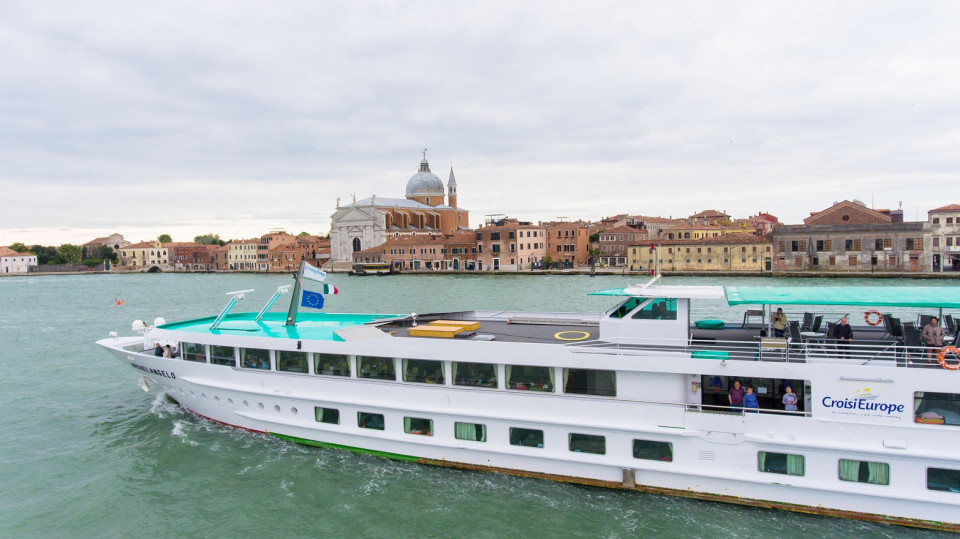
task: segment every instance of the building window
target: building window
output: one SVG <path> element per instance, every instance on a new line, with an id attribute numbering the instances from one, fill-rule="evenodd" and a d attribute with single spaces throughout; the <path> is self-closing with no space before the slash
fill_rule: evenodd
<path id="1" fill-rule="evenodd" d="M 303 373 L 308 373 L 308 361 L 307 354 L 303 352 L 289 351 L 276 351 L 277 370 L 280 371 Z"/>
<path id="2" fill-rule="evenodd" d="M 568 443 L 569 451 L 574 452 L 597 454 L 601 455 L 605 454 L 605 436 L 572 433 L 568 435 Z"/>
<path id="3" fill-rule="evenodd" d="M 507 381 L 507 388 L 515 390 L 526 390 L 548 392 L 553 392 L 553 368 L 549 367 L 514 365 L 505 365 L 505 374 Z"/>
<path id="4" fill-rule="evenodd" d="M 408 417 L 404 417 L 404 432 L 408 434 L 431 436 L 433 435 L 433 422 L 431 419 Z"/>
<path id="5" fill-rule="evenodd" d="M 509 430 L 509 441 L 511 445 L 529 447 L 544 448 L 544 438 L 542 430 L 530 429 L 511 427 Z"/>
<path id="6" fill-rule="evenodd" d="M 775 473 L 788 475 L 801 476 L 805 476 L 805 457 L 802 455 L 796 455 L 759 451 L 758 454 L 758 470 L 767 473 Z"/>
<path id="7" fill-rule="evenodd" d="M 960 470 L 956 470 L 937 468 L 927 468 L 927 488 L 930 490 L 943 491 L 956 493 L 960 492 Z"/>
<path id="8" fill-rule="evenodd" d="M 889 485 L 889 464 L 885 463 L 869 462 L 856 460 L 840 459 L 838 467 L 839 479 L 845 481 L 885 485 Z"/>
<path id="9" fill-rule="evenodd" d="M 316 353 L 314 356 L 314 370 L 315 374 L 323 375 L 342 376 L 350 376 L 349 360 L 347 355 Z"/>
<path id="10" fill-rule="evenodd" d="M 358 412 L 358 427 L 363 428 L 377 430 L 384 430 L 385 426 L 384 418 L 383 414 L 363 412 Z"/>
<path id="11" fill-rule="evenodd" d="M 633 457 L 639 459 L 650 460 L 654 460 L 666 462 L 672 462 L 673 458 L 672 453 L 672 443 L 659 441 L 647 440 L 639 440 L 635 439 L 633 442 Z"/>
<path id="12" fill-rule="evenodd" d="M 459 422 L 455 422 L 455 435 L 456 439 L 462 440 L 482 442 L 486 442 L 486 426 L 482 424 L 478 424 Z"/>
<path id="13" fill-rule="evenodd" d="M 856 267 L 858 264 L 858 258 L 855 256 L 849 256 L 848 259 L 848 266 L 852 267 Z"/>
<path id="14" fill-rule="evenodd" d="M 394 361 L 392 358 L 388 358 L 368 356 L 357 356 L 357 370 L 359 378 L 363 378 L 389 380 L 396 380 Z"/>
<path id="15" fill-rule="evenodd" d="M 403 381 L 408 382 L 438 384 L 444 384 L 445 380 L 443 370 L 443 362 L 432 360 L 420 360 L 402 359 L 403 375 Z"/>
<path id="16" fill-rule="evenodd" d="M 616 375 L 615 371 L 584 369 L 563 369 L 563 387 L 564 393 L 573 394 L 580 394 L 604 396 L 616 396 Z"/>
<path id="17" fill-rule="evenodd" d="M 936 225 L 939 224 L 940 220 L 939 217 L 933 217 L 932 220 L 932 224 Z"/>
<path id="18" fill-rule="evenodd" d="M 954 220 L 954 218 L 952 217 L 946 217 L 946 221 L 945 223 L 946 225 L 950 225 L 953 224 Z"/>
<path id="19" fill-rule="evenodd" d="M 497 388 L 497 369 L 495 364 L 454 362 L 452 365 L 452 374 L 454 381 L 454 385 Z"/>
<path id="20" fill-rule="evenodd" d="M 340 424 L 340 415 L 338 409 L 319 407 L 315 407 L 315 417 L 317 422 L 333 424 Z"/>

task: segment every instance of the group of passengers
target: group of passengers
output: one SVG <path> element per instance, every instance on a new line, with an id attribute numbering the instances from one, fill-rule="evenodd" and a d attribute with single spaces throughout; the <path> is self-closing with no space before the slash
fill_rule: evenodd
<path id="1" fill-rule="evenodd" d="M 176 353 L 176 349 L 172 348 L 170 344 L 162 345 L 157 341 L 154 351 L 154 355 L 157 357 L 161 357 L 170 358 L 175 357 Z"/>
<path id="2" fill-rule="evenodd" d="M 759 410 L 760 407 L 758 399 L 753 386 L 748 384 L 744 387 L 739 380 L 734 380 L 733 384 L 728 390 L 728 400 L 731 407 L 738 408 L 742 408 L 750 411 L 755 410 Z M 798 411 L 798 396 L 793 392 L 791 384 L 787 384 L 783 386 L 783 396 L 781 400 L 785 411 Z M 719 377 L 715 377 L 714 386 L 719 382 Z"/>

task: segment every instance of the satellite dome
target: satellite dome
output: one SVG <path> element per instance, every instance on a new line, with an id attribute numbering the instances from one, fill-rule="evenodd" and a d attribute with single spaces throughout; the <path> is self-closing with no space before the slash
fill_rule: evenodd
<path id="1" fill-rule="evenodd" d="M 424 158 L 420 163 L 419 172 L 412 176 L 408 181 L 406 188 L 406 196 L 438 196 L 443 197 L 445 192 L 443 183 L 439 177 L 430 172 L 428 161 Z"/>

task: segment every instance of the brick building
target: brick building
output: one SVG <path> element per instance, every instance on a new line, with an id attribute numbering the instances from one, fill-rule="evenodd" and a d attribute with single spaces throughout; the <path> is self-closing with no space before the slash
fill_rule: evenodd
<path id="1" fill-rule="evenodd" d="M 647 231 L 629 226 L 620 226 L 612 229 L 599 231 L 598 251 L 599 265 L 609 267 L 622 267 L 627 266 L 628 247 L 647 239 Z"/>
<path id="2" fill-rule="evenodd" d="M 545 256 L 549 257 L 552 261 L 561 263 L 565 267 L 577 267 L 589 265 L 590 255 L 590 237 L 594 229 L 592 225 L 583 221 L 567 222 L 554 221 L 540 223 L 546 232 L 545 237 L 546 241 Z"/>
<path id="3" fill-rule="evenodd" d="M 516 270 L 529 269 L 539 266 L 546 255 L 546 229 L 541 225 L 534 225 L 514 219 L 500 219 L 475 231 L 477 270 Z"/>
<path id="4" fill-rule="evenodd" d="M 930 231 L 930 263 L 933 271 L 960 271 L 960 205 L 954 203 L 928 211 L 928 224 Z"/>
<path id="5" fill-rule="evenodd" d="M 628 265 L 631 270 L 651 270 L 655 268 L 659 256 L 662 271 L 678 272 L 691 271 L 758 272 L 770 271 L 772 264 L 772 240 L 770 236 L 759 236 L 752 234 L 733 233 L 696 239 L 654 240 L 646 240 L 630 247 L 628 251 Z"/>

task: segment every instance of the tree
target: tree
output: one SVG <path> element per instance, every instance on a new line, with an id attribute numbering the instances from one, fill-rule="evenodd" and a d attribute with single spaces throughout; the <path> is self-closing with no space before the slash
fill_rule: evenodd
<path id="1" fill-rule="evenodd" d="M 99 249 L 99 257 L 103 260 L 109 260 L 115 262 L 118 260 L 118 255 L 111 246 L 107 245 L 102 245 Z"/>
<path id="2" fill-rule="evenodd" d="M 300 233 L 299 232 L 298 236 L 309 236 L 310 234 L 308 232 L 304 231 Z"/>
<path id="3" fill-rule="evenodd" d="M 218 234 L 205 234 L 203 235 L 199 235 L 194 238 L 194 242 L 206 245 L 210 245 L 217 244 L 222 246 L 224 243 L 220 238 Z"/>
<path id="4" fill-rule="evenodd" d="M 168 243 L 172 242 L 173 241 L 170 235 L 168 234 L 161 234 L 157 237 L 157 241 L 161 243 L 161 244 Z"/>
<path id="5" fill-rule="evenodd" d="M 9 248 L 14 251 L 19 253 L 23 253 L 28 251 L 28 249 L 23 243 L 19 242 L 16 242 L 9 245 Z"/>
<path id="6" fill-rule="evenodd" d="M 51 246 L 33 245 L 29 250 L 37 255 L 37 259 L 38 265 L 54 264 L 61 263 L 61 260 L 56 248 Z"/>
<path id="7" fill-rule="evenodd" d="M 80 247 L 70 244 L 63 244 L 56 250 L 65 263 L 78 264 L 82 261 L 82 252 Z"/>

